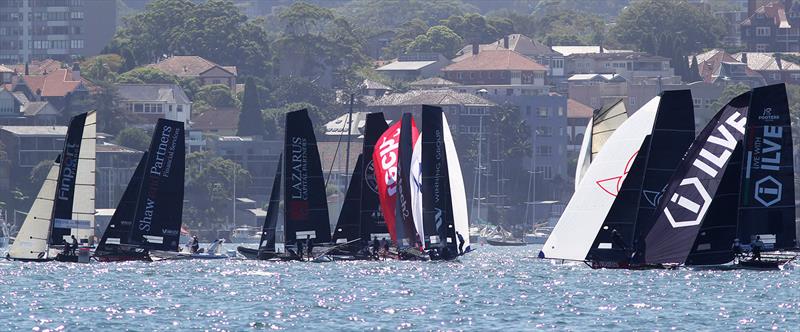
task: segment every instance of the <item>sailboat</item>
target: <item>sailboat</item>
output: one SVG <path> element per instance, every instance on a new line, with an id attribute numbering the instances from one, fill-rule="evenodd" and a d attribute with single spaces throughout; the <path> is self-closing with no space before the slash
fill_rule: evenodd
<path id="1" fill-rule="evenodd" d="M 151 255 L 170 255 L 179 251 L 179 242 L 182 220 L 185 162 L 185 135 L 183 122 L 159 119 L 155 127 L 149 148 L 142 157 L 108 225 L 94 254 L 95 259 L 102 262 L 140 260 L 151 261 Z"/>
<path id="2" fill-rule="evenodd" d="M 423 105 L 422 110 L 422 133 L 419 139 L 419 152 L 412 153 L 412 165 L 415 153 L 419 155 L 419 179 L 414 180 L 420 193 L 414 194 L 412 189 L 412 197 L 421 197 L 421 214 L 416 214 L 421 220 L 422 227 L 417 230 L 422 244 L 432 260 L 451 260 L 472 250 L 469 239 L 469 222 L 465 190 L 458 156 L 446 117 L 440 107 Z"/>
<path id="3" fill-rule="evenodd" d="M 592 117 L 589 121 L 586 128 L 578 157 L 575 178 L 575 190 L 577 191 L 581 180 L 588 169 L 588 167 L 617 128 L 629 118 L 622 98 L 615 102 L 594 111 Z"/>
<path id="4" fill-rule="evenodd" d="M 791 125 L 785 86 L 779 84 L 757 88 L 735 98 L 715 116 L 687 153 L 681 167 L 675 173 L 664 193 L 673 199 L 662 201 L 655 216 L 655 222 L 638 253 L 646 263 L 665 263 L 692 266 L 713 266 L 731 268 L 775 269 L 794 259 L 795 255 L 772 254 L 761 259 L 742 255 L 738 257 L 733 250 L 735 241 L 740 239 L 742 247 L 751 247 L 757 240 L 765 243 L 764 251 L 797 250 L 795 217 Z"/>
<path id="5" fill-rule="evenodd" d="M 37 196 L 6 257 L 13 260 L 26 261 L 47 261 L 57 259 L 63 261 L 78 261 L 78 257 L 73 253 L 59 253 L 57 249 L 64 248 L 64 244 L 73 242 L 73 238 L 84 245 L 91 244 L 94 236 L 94 195 L 95 169 L 96 112 L 92 111 L 77 115 L 71 119 L 68 129 L 63 150 L 53 163 Z"/>
<path id="6" fill-rule="evenodd" d="M 695 138 L 693 99 L 689 90 L 676 90 L 662 93 L 651 132 L 645 138 L 635 157 L 614 201 L 594 240 L 586 258 L 592 268 L 618 268 L 633 269 L 662 268 L 664 266 L 635 264 L 630 261 L 636 243 L 641 239 L 643 231 L 649 229 L 649 222 L 656 205 L 661 198 L 660 193 L 680 162 L 685 152 Z"/>
<path id="7" fill-rule="evenodd" d="M 540 258 L 567 260 L 582 262 L 586 260 L 587 255 L 611 208 L 619 193 L 621 186 L 631 170 L 631 166 L 647 136 L 651 133 L 661 98 L 657 96 L 644 105 L 615 130 L 595 157 L 550 235 L 539 254 Z"/>
<path id="8" fill-rule="evenodd" d="M 262 230 L 262 236 L 258 249 L 238 247 L 237 251 L 247 258 L 265 260 L 271 259 L 290 260 L 298 260 L 304 255 L 296 250 L 279 253 L 276 244 L 276 231 L 278 224 L 278 210 L 283 194 L 284 218 L 284 246 L 293 246 L 297 248 L 298 243 L 305 244 L 306 241 L 311 241 L 316 245 L 330 244 L 331 235 L 324 178 L 313 126 L 306 109 L 286 113 L 284 150 L 281 156 L 272 189 L 266 218 Z"/>

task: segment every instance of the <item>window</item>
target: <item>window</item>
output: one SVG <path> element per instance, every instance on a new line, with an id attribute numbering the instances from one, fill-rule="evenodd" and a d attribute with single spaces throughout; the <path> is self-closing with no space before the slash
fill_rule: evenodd
<path id="1" fill-rule="evenodd" d="M 80 49 L 84 48 L 84 40 L 71 40 L 71 48 L 74 49 Z"/>
<path id="2" fill-rule="evenodd" d="M 512 96 L 514 93 L 514 89 L 508 88 L 510 89 L 506 89 L 506 95 L 508 96 Z"/>
<path id="3" fill-rule="evenodd" d="M 528 118 L 531 114 L 531 107 L 530 105 L 526 105 L 526 116 L 528 116 Z"/>
<path id="4" fill-rule="evenodd" d="M 537 110 L 537 115 L 542 118 L 544 118 L 548 117 L 548 112 L 547 108 L 542 107 L 538 107 Z"/>
<path id="5" fill-rule="evenodd" d="M 700 98 L 693 98 L 693 103 L 694 107 L 700 107 L 702 104 L 702 99 Z"/>
<path id="6" fill-rule="evenodd" d="M 793 73 L 789 75 L 792 80 L 800 80 L 800 73 Z"/>
<path id="7" fill-rule="evenodd" d="M 763 37 L 770 36 L 770 27 L 756 27 L 756 36 L 758 36 Z"/>
<path id="8" fill-rule="evenodd" d="M 634 96 L 630 96 L 629 98 L 629 102 L 631 106 L 635 106 L 636 104 L 636 97 Z"/>
<path id="9" fill-rule="evenodd" d="M 759 52 L 766 52 L 767 50 L 768 45 L 766 44 L 756 44 L 756 51 Z"/>
<path id="10" fill-rule="evenodd" d="M 542 137 L 551 137 L 553 132 L 552 127 L 546 126 L 538 126 L 535 132 L 536 135 Z"/>
<path id="11" fill-rule="evenodd" d="M 536 154 L 537 156 L 546 157 L 552 156 L 553 149 L 552 146 L 548 145 L 542 145 L 536 147 Z"/>
<path id="12" fill-rule="evenodd" d="M 73 20 L 83 20 L 84 18 L 84 13 L 80 11 L 73 11 L 72 13 L 71 11 L 70 18 Z"/>
<path id="13" fill-rule="evenodd" d="M 558 116 L 564 116 L 564 111 L 563 107 L 559 107 L 558 110 Z"/>
<path id="14" fill-rule="evenodd" d="M 536 166 L 535 172 L 544 179 L 548 180 L 553 178 L 552 170 L 552 166 Z"/>
<path id="15" fill-rule="evenodd" d="M 183 105 L 179 104 L 178 106 L 177 104 L 177 112 L 183 112 Z"/>

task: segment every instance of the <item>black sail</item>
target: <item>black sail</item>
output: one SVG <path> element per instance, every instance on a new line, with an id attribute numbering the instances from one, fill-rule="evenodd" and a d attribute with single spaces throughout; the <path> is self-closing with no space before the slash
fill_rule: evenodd
<path id="1" fill-rule="evenodd" d="M 136 206 L 134 212 L 133 225 L 129 240 L 133 244 L 148 250 L 178 251 L 182 214 L 184 190 L 185 156 L 185 135 L 183 122 L 163 119 L 158 120 L 154 130 Z"/>
<path id="2" fill-rule="evenodd" d="M 690 253 L 685 262 L 686 265 L 705 265 L 722 264 L 732 261 L 734 257 L 732 249 L 732 244 L 736 236 L 737 222 L 737 209 L 733 208 L 738 205 L 740 190 L 739 176 L 741 172 L 742 156 L 741 144 L 739 144 L 733 153 L 717 190 L 709 207 L 708 212 L 698 232 L 697 237 Z"/>
<path id="3" fill-rule="evenodd" d="M 138 200 L 138 195 L 144 175 L 144 171 L 148 153 L 146 151 L 142 156 L 114 212 L 106 228 L 96 249 L 95 254 L 100 255 L 112 251 L 116 251 L 117 246 L 124 246 L 129 244 L 128 241 L 132 228 L 135 207 Z"/>
<path id="4" fill-rule="evenodd" d="M 396 213 L 396 221 L 397 247 L 408 247 L 413 245 L 414 239 L 418 239 L 413 219 L 411 203 L 410 175 L 411 159 L 413 151 L 413 146 L 412 123 L 412 116 L 409 112 L 402 115 L 401 129 L 398 150 L 398 165 L 397 169 L 398 193 Z M 444 146 L 442 143 L 442 150 Z"/>
<path id="5" fill-rule="evenodd" d="M 375 167 L 372 156 L 377 142 L 380 137 L 389 127 L 384 117 L 383 113 L 369 113 L 366 118 L 362 156 L 365 160 L 362 164 L 362 178 L 360 194 L 360 238 L 367 240 L 371 239 L 375 235 L 380 235 L 384 236 L 389 233 L 385 220 L 381 212 L 377 186 L 377 180 L 375 174 Z"/>
<path id="6" fill-rule="evenodd" d="M 758 235 L 767 245 L 772 244 L 773 249 L 796 248 L 795 204 L 792 132 L 786 89 L 784 84 L 778 84 L 753 89 L 745 138 L 743 142 L 743 166 L 741 172 L 741 190 L 738 215 L 738 237 L 743 244 L 750 244 Z"/>
<path id="7" fill-rule="evenodd" d="M 691 144 L 695 136 L 693 102 L 690 90 L 663 91 L 660 99 L 651 134 L 646 137 L 635 158 L 605 221 L 597 236 L 587 259 L 619 261 L 628 258 L 638 242 L 650 228 L 650 218 L 653 214 L 661 192 L 679 164 L 684 154 Z M 611 235 L 615 229 L 624 243 L 614 243 Z M 612 247 L 609 249 L 600 249 L 602 243 L 604 248 Z"/>
<path id="8" fill-rule="evenodd" d="M 447 238 L 455 239 L 455 234 L 450 197 L 448 168 L 445 148 L 442 115 L 442 108 L 423 104 L 422 111 L 422 169 L 423 223 L 425 238 L 425 247 L 444 247 L 448 245 Z M 455 246 L 455 240 L 451 245 Z"/>
<path id="9" fill-rule="evenodd" d="M 285 244 L 295 244 L 297 239 L 304 240 L 309 236 L 314 243 L 327 243 L 331 241 L 331 235 L 325 183 L 313 126 L 306 109 L 286 113 L 284 157 L 284 165 L 286 174 L 284 186 L 285 216 Z"/>
<path id="10" fill-rule="evenodd" d="M 346 193 L 345 198 L 333 235 L 333 242 L 342 243 L 355 240 L 360 237 L 360 229 L 361 225 L 360 218 L 360 201 L 362 188 L 361 184 L 363 181 L 363 156 L 361 153 L 358 158 Z"/>
<path id="11" fill-rule="evenodd" d="M 66 237 L 70 237 L 72 226 L 72 221 L 73 205 L 81 145 L 82 139 L 87 113 L 82 113 L 72 118 L 68 128 L 63 150 L 61 154 L 61 160 L 54 199 L 51 228 L 49 239 L 49 243 L 58 245 L 63 243 Z"/>
<path id="12" fill-rule="evenodd" d="M 663 263 L 684 263 L 691 250 L 703 221 L 716 194 L 733 153 L 744 134 L 750 96 L 749 92 L 733 99 L 717 114 L 694 141 L 676 170 L 670 178 L 653 216 L 653 224 L 641 244 L 637 255 L 639 259 L 644 258 L 644 262 L 652 264 Z"/>
<path id="13" fill-rule="evenodd" d="M 261 237 L 259 247 L 259 251 L 275 252 L 276 236 L 276 231 L 277 227 L 281 192 L 282 164 L 283 155 L 281 154 L 279 157 L 276 171 L 270 195 L 269 202 L 267 209 L 267 213 L 262 228 Z"/>

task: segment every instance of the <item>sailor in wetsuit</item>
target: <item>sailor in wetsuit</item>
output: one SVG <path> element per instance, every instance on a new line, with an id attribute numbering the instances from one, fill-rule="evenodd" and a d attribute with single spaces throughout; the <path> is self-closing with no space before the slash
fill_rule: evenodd
<path id="1" fill-rule="evenodd" d="M 373 259 L 377 260 L 378 258 L 378 254 L 380 247 L 380 243 L 376 236 L 373 238 L 372 245 L 372 255 Z"/>
<path id="2" fill-rule="evenodd" d="M 72 255 L 76 255 L 76 251 L 79 245 L 79 243 L 75 236 L 73 235 L 71 235 L 72 243 L 71 249 L 71 253 Z"/>
<path id="3" fill-rule="evenodd" d="M 458 245 L 458 251 L 459 255 L 464 254 L 463 246 L 464 246 L 465 241 L 462 235 L 458 232 L 456 232 L 457 239 L 459 244 Z"/>
<path id="4" fill-rule="evenodd" d="M 752 259 L 750 260 L 761 260 L 761 253 L 764 248 L 764 243 L 761 241 L 760 236 L 756 236 L 756 241 L 751 244 L 752 252 Z"/>
<path id="5" fill-rule="evenodd" d="M 197 238 L 197 236 L 193 236 L 191 241 L 190 252 L 193 254 L 198 252 L 199 250 L 199 242 Z"/>
<path id="6" fill-rule="evenodd" d="M 303 258 L 303 245 L 302 241 L 298 239 L 296 242 L 297 255 L 298 255 L 300 260 L 304 259 Z"/>
<path id="7" fill-rule="evenodd" d="M 308 259 L 309 259 L 313 258 L 312 251 L 313 247 L 313 243 L 310 237 L 310 235 L 307 235 L 306 240 L 307 255 Z"/>
<path id="8" fill-rule="evenodd" d="M 388 257 L 390 245 L 390 240 L 388 240 L 385 238 L 384 237 L 382 241 L 383 243 L 384 255 Z"/>
<path id="9" fill-rule="evenodd" d="M 740 242 L 738 238 L 735 238 L 731 248 L 735 258 L 740 258 L 743 252 Z"/>

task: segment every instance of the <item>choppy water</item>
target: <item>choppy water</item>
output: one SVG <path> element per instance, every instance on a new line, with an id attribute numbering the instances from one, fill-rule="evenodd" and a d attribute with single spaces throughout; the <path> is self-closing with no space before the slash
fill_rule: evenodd
<path id="1" fill-rule="evenodd" d="M 237 260 L 215 261 L 137 262 L 81 265 L 77 264 L 0 262 L 0 330 L 79 330 L 83 331 L 136 330 L 375 330 L 379 329 L 438 330 L 526 330 L 539 329 L 598 330 L 665 329 L 708 330 L 757 329 L 800 330 L 800 270 L 765 272 L 741 271 L 645 271 L 593 270 L 581 265 L 556 265 L 533 258 L 539 247 L 503 248 L 485 246 L 458 262 L 446 263 L 420 262 L 394 262 L 280 263 Z"/>

